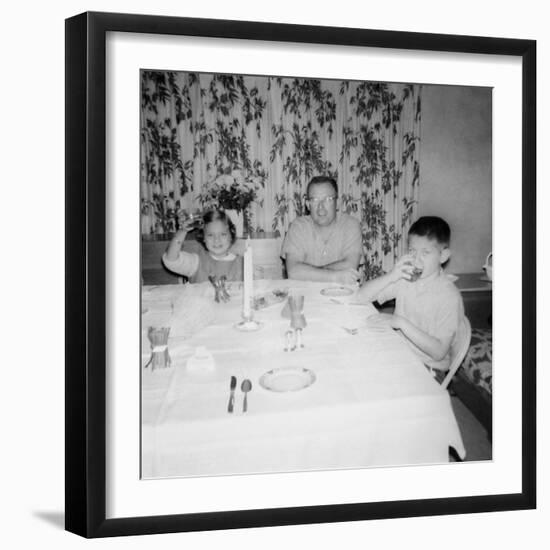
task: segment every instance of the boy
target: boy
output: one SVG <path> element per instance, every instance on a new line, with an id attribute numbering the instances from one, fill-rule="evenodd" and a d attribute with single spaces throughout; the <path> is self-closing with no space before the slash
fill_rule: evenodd
<path id="1" fill-rule="evenodd" d="M 462 298 L 454 283 L 447 278 L 441 267 L 450 258 L 450 228 L 445 221 L 438 217 L 429 216 L 419 218 L 410 228 L 408 236 L 408 253 L 399 259 L 391 272 L 376 279 L 366 282 L 358 293 L 361 298 L 382 303 L 394 298 L 396 302 L 394 315 L 377 315 L 372 321 L 389 323 L 391 327 L 401 331 L 426 366 L 437 371 L 436 378 L 442 379 L 442 374 L 449 369 L 450 363 L 449 353 L 453 344 L 464 324 L 464 308 Z"/>

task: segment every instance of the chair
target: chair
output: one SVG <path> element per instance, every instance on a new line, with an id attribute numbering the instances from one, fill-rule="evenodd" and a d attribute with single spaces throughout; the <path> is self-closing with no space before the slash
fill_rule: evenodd
<path id="1" fill-rule="evenodd" d="M 467 317 L 464 317 L 464 322 L 461 328 L 458 340 L 451 348 L 451 362 L 450 367 L 446 374 L 446 375 L 441 384 L 444 390 L 446 389 L 463 361 L 470 346 L 471 334 L 471 326 Z"/>

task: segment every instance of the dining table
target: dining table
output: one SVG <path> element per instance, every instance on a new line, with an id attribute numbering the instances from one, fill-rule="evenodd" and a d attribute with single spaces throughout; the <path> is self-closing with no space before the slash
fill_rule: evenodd
<path id="1" fill-rule="evenodd" d="M 409 346 L 403 335 L 387 324 L 372 322 L 379 313 L 371 303 L 362 303 L 355 288 L 334 284 L 284 279 L 253 281 L 253 323 L 242 324 L 243 283 L 227 282 L 227 300 L 215 301 L 215 288 L 209 283 L 141 287 L 141 479 L 326 470 L 448 463 L 450 447 L 463 459 L 466 453 L 448 392 L 442 389 Z M 154 347 L 150 339 L 151 331 L 161 328 L 169 329 L 164 366 L 151 361 Z M 288 303 L 295 298 L 303 297 L 302 324 L 291 322 Z"/>

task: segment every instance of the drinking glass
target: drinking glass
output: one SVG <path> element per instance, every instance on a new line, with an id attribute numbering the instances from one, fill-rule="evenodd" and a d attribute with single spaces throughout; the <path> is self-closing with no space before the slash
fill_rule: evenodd
<path id="1" fill-rule="evenodd" d="M 183 209 L 178 212 L 178 221 L 180 229 L 185 223 L 189 226 L 189 230 L 197 229 L 201 227 L 203 223 L 203 212 L 199 209 Z"/>
<path id="2" fill-rule="evenodd" d="M 300 295 L 296 296 L 292 295 L 288 297 L 288 302 L 290 311 L 291 327 L 295 329 L 303 329 L 306 325 L 305 318 L 303 314 L 304 300 L 304 296 Z"/>
<path id="3" fill-rule="evenodd" d="M 422 269 L 415 266 L 411 274 L 411 279 L 410 277 L 409 282 L 413 282 L 417 281 L 420 277 L 423 271 Z"/>
<path id="4" fill-rule="evenodd" d="M 304 300 L 304 296 L 302 295 L 289 295 L 288 298 L 289 305 L 291 313 L 301 313 L 303 312 Z"/>

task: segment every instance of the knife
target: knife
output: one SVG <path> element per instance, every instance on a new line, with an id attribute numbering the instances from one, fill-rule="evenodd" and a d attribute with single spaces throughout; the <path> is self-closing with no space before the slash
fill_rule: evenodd
<path id="1" fill-rule="evenodd" d="M 231 376 L 230 385 L 230 396 L 228 406 L 228 413 L 233 413 L 234 405 L 234 393 L 236 388 L 237 382 L 237 380 L 235 376 Z"/>

